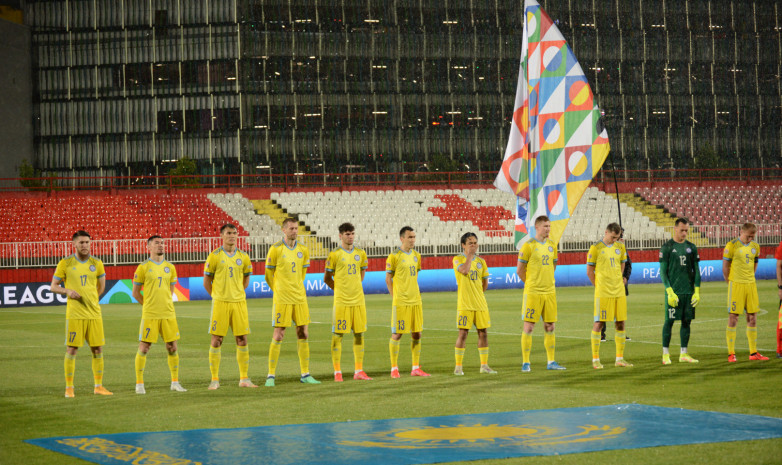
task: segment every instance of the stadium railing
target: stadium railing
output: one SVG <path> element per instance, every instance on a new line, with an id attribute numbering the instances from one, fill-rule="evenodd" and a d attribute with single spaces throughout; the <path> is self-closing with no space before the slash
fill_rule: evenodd
<path id="1" fill-rule="evenodd" d="M 30 268 L 55 267 L 60 259 L 73 253 L 72 241 L 53 241 L 49 242 L 26 242 L 0 243 L 0 268 Z M 103 260 L 104 264 L 112 266 L 138 264 L 148 257 L 145 239 L 118 239 L 114 240 L 96 240 L 92 242 L 92 254 Z M 173 263 L 203 263 L 211 251 L 221 246 L 221 239 L 217 237 L 207 238 L 165 238 L 167 260 Z M 729 240 L 738 237 L 741 225 L 722 225 L 693 226 L 690 233 L 700 233 L 698 248 L 722 248 Z M 264 261 L 272 242 L 260 237 L 244 236 L 239 238 L 238 247 L 248 252 L 253 262 Z M 423 256 L 452 256 L 462 252 L 460 244 L 432 244 L 425 241 L 415 247 Z M 629 250 L 658 250 L 670 237 L 672 227 L 665 227 L 666 236 L 640 239 L 627 238 L 626 245 Z M 498 242 L 486 240 L 480 244 L 480 253 L 485 255 L 496 254 L 514 254 L 518 251 L 509 238 Z M 301 242 L 315 241 L 321 245 L 321 252 L 312 254 L 311 259 L 325 259 L 330 251 L 338 246 L 338 236 L 300 236 Z M 782 239 L 778 225 L 758 224 L 759 231 L 769 231 L 769 233 L 756 235 L 756 241 L 762 246 L 776 246 Z M 602 236 L 597 233 L 592 241 L 562 241 L 559 246 L 559 252 L 584 252 Z M 385 257 L 396 249 L 396 245 L 374 245 L 362 246 L 360 235 L 355 245 L 365 249 L 369 258 Z M 484 231 L 489 237 L 493 231 Z"/>

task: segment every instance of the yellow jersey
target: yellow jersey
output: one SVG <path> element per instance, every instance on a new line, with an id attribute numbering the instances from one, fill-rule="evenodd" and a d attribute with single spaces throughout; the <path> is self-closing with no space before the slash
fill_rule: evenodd
<path id="1" fill-rule="evenodd" d="M 246 296 L 244 284 L 244 277 L 252 274 L 252 266 L 249 255 L 237 248 L 233 254 L 228 254 L 222 247 L 213 251 L 206 260 L 204 274 L 213 278 L 212 285 L 212 299 L 227 302 L 240 302 L 246 300 Z"/>
<path id="2" fill-rule="evenodd" d="M 759 261 L 760 247 L 755 241 L 751 241 L 747 244 L 743 244 L 740 239 L 734 239 L 727 244 L 723 252 L 723 260 L 730 262 L 729 281 L 739 283 L 755 283 L 755 264 Z"/>
<path id="3" fill-rule="evenodd" d="M 333 274 L 334 284 L 334 305 L 345 306 L 353 306 L 364 305 L 365 303 L 361 274 L 361 270 L 366 270 L 368 266 L 368 260 L 365 251 L 354 246 L 350 252 L 341 247 L 329 253 L 326 263 L 325 270 Z"/>
<path id="4" fill-rule="evenodd" d="M 275 270 L 272 289 L 274 302 L 278 304 L 301 304 L 306 303 L 306 293 L 303 281 L 310 265 L 309 250 L 297 241 L 291 249 L 284 241 L 279 241 L 270 248 L 266 260 L 266 268 Z"/>
<path id="5" fill-rule="evenodd" d="M 546 239 L 545 242 L 539 242 L 537 239 L 533 238 L 523 244 L 518 256 L 518 261 L 527 264 L 524 290 L 525 294 L 541 295 L 555 294 L 555 268 L 557 261 L 557 247 L 550 239 Z"/>
<path id="6" fill-rule="evenodd" d="M 484 294 L 483 285 L 483 281 L 489 277 L 488 268 L 485 261 L 481 258 L 476 256 L 472 261 L 467 276 L 458 271 L 459 266 L 465 263 L 467 259 L 464 253 L 453 257 L 453 267 L 455 274 L 458 289 L 457 294 L 457 311 L 488 311 L 488 305 Z"/>
<path id="7" fill-rule="evenodd" d="M 602 240 L 590 247 L 587 259 L 587 265 L 591 265 L 595 266 L 595 296 L 612 298 L 625 296 L 625 290 L 623 280 L 621 264 L 627 262 L 627 256 L 626 249 L 623 243 L 619 241 L 615 241 L 611 246 L 606 245 Z"/>
<path id="8" fill-rule="evenodd" d="M 138 266 L 134 274 L 133 283 L 143 287 L 142 319 L 169 319 L 175 317 L 171 286 L 177 282 L 177 276 L 175 266 L 165 260 L 159 263 L 149 259 Z"/>
<path id="9" fill-rule="evenodd" d="M 421 268 L 421 255 L 414 249 L 407 253 L 399 248 L 388 256 L 386 264 L 386 273 L 391 274 L 393 278 L 393 306 L 413 306 L 422 304 L 420 292 L 417 279 Z"/>
<path id="10" fill-rule="evenodd" d="M 67 298 L 66 313 L 66 319 L 101 319 L 98 290 L 98 280 L 106 275 L 103 263 L 99 258 L 91 256 L 83 262 L 74 254 L 59 261 L 54 276 L 64 288 L 73 290 L 80 294 L 80 299 Z"/>

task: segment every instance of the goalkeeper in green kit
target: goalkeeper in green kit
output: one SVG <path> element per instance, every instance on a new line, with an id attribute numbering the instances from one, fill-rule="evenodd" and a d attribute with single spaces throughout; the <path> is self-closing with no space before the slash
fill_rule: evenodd
<path id="1" fill-rule="evenodd" d="M 699 293 L 701 280 L 699 264 L 699 256 L 695 244 L 686 240 L 688 235 L 689 227 L 689 221 L 684 218 L 678 218 L 675 223 L 672 239 L 666 242 L 662 247 L 659 254 L 661 279 L 665 287 L 666 296 L 665 301 L 665 321 L 663 326 L 662 339 L 663 352 L 662 361 L 663 365 L 671 364 L 669 349 L 673 325 L 676 320 L 681 320 L 680 336 L 681 340 L 681 351 L 678 362 L 689 363 L 698 363 L 698 361 L 690 356 L 687 351 L 690 334 L 691 323 L 695 316 L 695 308 L 698 304 L 700 299 Z"/>

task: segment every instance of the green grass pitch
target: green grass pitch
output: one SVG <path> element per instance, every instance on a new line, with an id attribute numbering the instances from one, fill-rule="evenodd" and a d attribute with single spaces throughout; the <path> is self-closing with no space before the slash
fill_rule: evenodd
<path id="1" fill-rule="evenodd" d="M 140 305 L 103 305 L 107 344 L 105 348 L 105 385 L 116 394 L 112 397 L 92 396 L 89 349 L 83 346 L 77 358 L 75 399 L 63 398 L 64 306 L 0 310 L 1 369 L 0 396 L 0 464 L 73 464 L 86 462 L 23 443 L 23 439 L 54 436 L 329 422 L 603 405 L 634 402 L 669 407 L 782 417 L 782 359 L 774 358 L 778 299 L 774 281 L 759 282 L 760 304 L 758 346 L 772 360 L 749 363 L 743 317 L 737 330 L 737 364 L 728 364 L 725 343 L 725 283 L 705 283 L 692 332 L 690 351 L 701 362 L 697 365 L 678 364 L 679 325 L 675 325 L 671 347 L 674 364 L 661 366 L 662 285 L 631 285 L 626 358 L 636 365 L 628 369 L 613 368 L 613 328 L 600 349 L 606 369 L 595 372 L 590 365 L 591 288 L 558 288 L 557 360 L 568 369 L 564 372 L 546 371 L 542 323 L 534 331 L 531 374 L 520 373 L 520 290 L 487 292 L 493 322 L 489 334 L 491 366 L 500 372 L 496 375 L 480 375 L 475 331 L 468 337 L 464 377 L 453 377 L 453 346 L 455 339 L 455 293 L 432 293 L 423 295 L 425 323 L 421 366 L 434 375 L 429 379 L 411 378 L 409 336 L 403 337 L 400 353 L 401 380 L 389 378 L 388 346 L 390 301 L 387 295 L 367 295 L 370 328 L 366 340 L 365 370 L 375 379 L 369 382 L 352 381 L 352 339 L 344 339 L 342 362 L 347 381 L 333 384 L 330 354 L 330 297 L 309 298 L 312 321 L 310 328 L 311 372 L 324 383 L 315 387 L 299 383 L 295 335 L 290 329 L 284 340 L 275 388 L 239 389 L 233 338 L 227 337 L 223 347 L 220 391 L 208 391 L 209 374 L 207 356 L 209 302 L 177 303 L 180 330 L 181 382 L 190 392 L 171 393 L 163 343 L 153 345 L 146 365 L 146 396 L 134 394 L 134 361 Z M 602 464 L 655 463 L 780 463 L 782 439 L 769 440 L 612 451 L 572 455 L 488 461 L 479 463 L 598 463 Z M 265 378 L 270 337 L 270 299 L 250 300 L 250 375 L 257 384 Z"/>

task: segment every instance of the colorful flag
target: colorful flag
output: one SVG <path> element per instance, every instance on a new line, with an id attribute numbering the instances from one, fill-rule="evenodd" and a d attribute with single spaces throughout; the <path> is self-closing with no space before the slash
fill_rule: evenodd
<path id="1" fill-rule="evenodd" d="M 582 69 L 561 33 L 551 19 L 535 0 L 525 0 L 522 52 L 511 130 L 502 165 L 493 185 L 499 189 L 517 195 L 515 242 L 518 248 L 527 237 L 535 235 L 534 220 L 541 215 L 547 215 L 551 221 L 551 240 L 558 243 L 575 208 L 594 176 L 600 169 L 610 150 L 607 134 L 602 124 L 600 111 L 594 103 L 593 95 Z"/>

